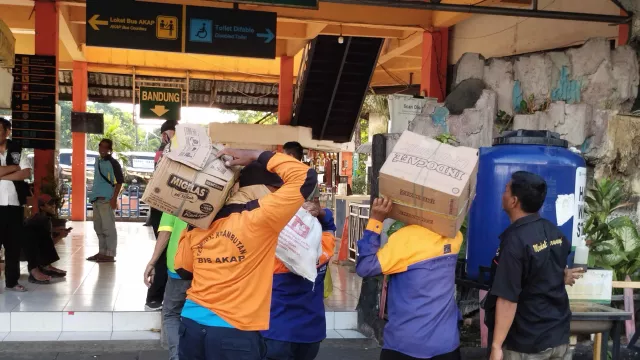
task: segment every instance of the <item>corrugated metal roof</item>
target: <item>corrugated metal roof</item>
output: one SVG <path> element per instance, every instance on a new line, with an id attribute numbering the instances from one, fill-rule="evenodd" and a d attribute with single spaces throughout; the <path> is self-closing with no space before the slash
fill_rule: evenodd
<path id="1" fill-rule="evenodd" d="M 274 83 L 260 83 L 193 79 L 189 80 L 189 106 L 212 107 L 234 110 L 276 111 L 278 104 L 278 85 Z M 133 77 L 130 75 L 99 73 L 90 72 L 88 79 L 88 96 L 90 101 L 101 102 L 131 102 L 133 97 Z M 182 78 L 152 77 L 146 76 L 136 76 L 137 86 L 180 87 L 186 92 L 186 79 Z M 72 100 L 72 71 L 59 71 L 59 91 L 61 100 Z"/>

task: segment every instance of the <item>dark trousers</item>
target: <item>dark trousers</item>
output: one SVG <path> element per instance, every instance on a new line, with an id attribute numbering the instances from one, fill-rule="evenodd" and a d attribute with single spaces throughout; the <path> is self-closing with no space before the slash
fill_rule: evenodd
<path id="1" fill-rule="evenodd" d="M 402 353 L 393 350 L 383 349 L 380 356 L 380 360 L 426 360 L 428 359 L 423 359 L 412 357 Z M 452 352 L 436 356 L 427 360 L 461 360 L 461 354 L 459 348 Z"/>
<path id="2" fill-rule="evenodd" d="M 20 275 L 20 260 L 21 246 L 20 237 L 23 231 L 23 223 L 24 211 L 22 207 L 18 206 L 0 206 L 0 245 L 4 247 L 5 251 L 5 281 L 6 287 L 11 288 L 15 287 L 18 283 Z"/>
<path id="3" fill-rule="evenodd" d="M 242 331 L 237 329 L 205 326 L 187 318 L 183 318 L 179 330 L 179 359 L 185 360 L 264 360 L 266 355 L 266 346 L 263 338 L 259 332 L 255 331 Z"/>
<path id="4" fill-rule="evenodd" d="M 29 238 L 25 239 L 24 251 L 27 259 L 29 272 L 35 268 L 47 266 L 59 260 L 60 259 L 52 239 L 51 236 L 47 237 L 43 236 L 34 236 Z"/>
<path id="5" fill-rule="evenodd" d="M 162 303 L 164 296 L 165 289 L 168 277 L 166 259 L 166 249 L 165 249 L 155 265 L 155 276 L 152 284 L 148 289 L 146 301 L 148 303 L 154 301 Z M 156 238 L 157 240 L 159 226 L 162 215 L 161 211 L 151 208 L 150 213 L 150 223 L 153 229 Z"/>
<path id="6" fill-rule="evenodd" d="M 320 342 L 312 343 L 298 343 L 279 341 L 277 340 L 265 339 L 267 347 L 267 354 L 266 358 L 269 360 L 314 360 L 318 354 L 320 347 Z"/>

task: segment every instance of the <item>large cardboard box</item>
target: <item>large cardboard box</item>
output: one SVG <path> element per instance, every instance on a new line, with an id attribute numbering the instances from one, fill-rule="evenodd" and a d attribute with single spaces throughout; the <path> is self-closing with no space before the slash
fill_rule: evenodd
<path id="1" fill-rule="evenodd" d="M 394 205 L 390 217 L 404 223 L 422 226 L 447 237 L 455 237 L 461 226 L 475 196 L 478 161 L 478 149 L 451 146 L 405 130 L 380 171 L 379 190 L 381 196 L 393 199 Z"/>
<path id="2" fill-rule="evenodd" d="M 196 227 L 205 229 L 209 227 L 217 213 L 224 204 L 230 191 L 234 184 L 238 174 L 236 170 L 227 168 L 221 160 L 215 159 L 215 155 L 211 155 L 207 164 L 204 169 L 200 171 L 173 160 L 165 156 L 159 163 L 155 172 L 143 195 L 142 200 L 152 207 L 175 216 Z"/>
<path id="3" fill-rule="evenodd" d="M 225 203 L 229 193 L 234 185 L 239 173 L 239 167 L 229 168 L 224 165 L 223 159 L 217 159 L 216 154 L 224 148 L 219 144 L 211 144 L 205 129 L 199 126 L 187 125 L 177 125 L 176 134 L 168 150 L 158 165 L 151 180 L 147 186 L 141 200 L 159 210 L 176 216 L 194 226 L 205 229 L 209 227 L 216 215 Z"/>

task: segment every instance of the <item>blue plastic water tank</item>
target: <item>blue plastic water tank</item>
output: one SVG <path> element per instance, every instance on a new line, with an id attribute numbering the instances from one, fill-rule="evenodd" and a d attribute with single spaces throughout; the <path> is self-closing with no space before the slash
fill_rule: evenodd
<path id="1" fill-rule="evenodd" d="M 516 130 L 494 139 L 493 146 L 480 148 L 477 181 L 477 193 L 470 211 L 468 226 L 467 251 L 467 276 L 471 279 L 478 280 L 481 267 L 489 268 L 500 242 L 499 236 L 511 223 L 503 209 L 501 200 L 503 192 L 513 173 L 517 171 L 527 171 L 540 175 L 546 180 L 548 187 L 547 196 L 540 215 L 558 225 L 574 246 L 582 234 L 584 219 L 584 199 L 586 183 L 586 164 L 581 156 L 567 149 L 568 145 L 567 140 L 562 140 L 558 134 L 547 131 Z"/>

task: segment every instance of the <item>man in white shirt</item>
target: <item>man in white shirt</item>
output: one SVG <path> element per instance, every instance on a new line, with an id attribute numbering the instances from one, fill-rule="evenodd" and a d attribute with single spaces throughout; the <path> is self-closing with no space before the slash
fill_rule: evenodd
<path id="1" fill-rule="evenodd" d="M 26 155 L 19 144 L 9 140 L 11 132 L 11 122 L 0 117 L 0 239 L 0 244 L 5 248 L 5 271 L 6 289 L 10 291 L 25 292 L 26 288 L 18 283 L 20 275 L 20 255 L 21 245 L 20 238 L 22 234 L 24 213 L 23 208 L 30 193 L 29 185 L 24 181 L 31 177 L 31 171 L 32 167 Z"/>

